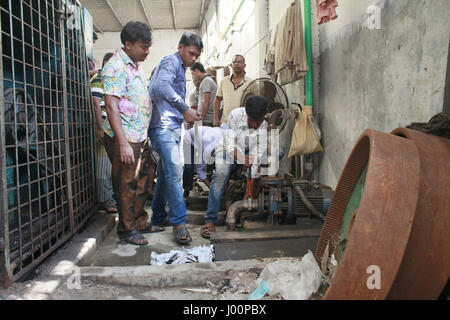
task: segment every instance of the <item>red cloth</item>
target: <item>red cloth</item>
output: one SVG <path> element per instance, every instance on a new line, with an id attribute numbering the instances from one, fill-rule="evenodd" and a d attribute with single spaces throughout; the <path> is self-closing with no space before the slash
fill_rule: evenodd
<path id="1" fill-rule="evenodd" d="M 323 23 L 326 23 L 337 18 L 338 17 L 335 9 L 338 5 L 337 0 L 316 0 L 317 8 L 317 22 L 319 25 Z"/>

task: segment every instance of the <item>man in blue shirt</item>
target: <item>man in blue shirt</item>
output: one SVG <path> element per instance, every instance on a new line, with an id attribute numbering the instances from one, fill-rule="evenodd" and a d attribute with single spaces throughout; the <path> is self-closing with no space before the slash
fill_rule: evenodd
<path id="1" fill-rule="evenodd" d="M 199 36 L 191 32 L 185 32 L 180 40 L 177 52 L 162 59 L 152 78 L 149 91 L 153 104 L 153 114 L 150 123 L 149 134 L 153 147 L 160 155 L 157 171 L 157 179 L 152 206 L 152 225 L 163 225 L 167 217 L 165 206 L 167 198 L 170 211 L 170 222 L 173 226 L 173 230 L 176 241 L 181 244 L 186 244 L 193 241 L 186 227 L 186 205 L 184 201 L 181 181 L 182 177 L 182 165 L 180 155 L 181 127 L 184 120 L 189 123 L 199 120 L 198 114 L 185 103 L 186 89 L 186 70 L 195 63 L 203 49 L 203 42 Z"/>

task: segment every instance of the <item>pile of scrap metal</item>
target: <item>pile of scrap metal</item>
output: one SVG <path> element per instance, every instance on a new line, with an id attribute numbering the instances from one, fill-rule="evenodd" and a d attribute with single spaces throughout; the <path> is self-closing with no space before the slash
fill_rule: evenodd
<path id="1" fill-rule="evenodd" d="M 437 299 L 443 291 L 449 279 L 450 271 L 450 140 L 414 130 L 399 128 L 389 134 L 367 129 L 359 139 L 350 156 L 339 181 L 321 232 L 315 255 L 318 262 L 334 255 L 339 263 L 323 299 Z"/>

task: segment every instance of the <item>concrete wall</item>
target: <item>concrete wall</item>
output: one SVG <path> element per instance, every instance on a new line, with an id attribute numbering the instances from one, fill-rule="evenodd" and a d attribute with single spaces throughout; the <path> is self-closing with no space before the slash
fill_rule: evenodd
<path id="1" fill-rule="evenodd" d="M 321 155 L 320 178 L 321 182 L 335 187 L 350 153 L 360 134 L 367 128 L 388 132 L 400 126 L 404 126 L 414 122 L 426 122 L 434 115 L 442 111 L 448 51 L 450 26 L 450 12 L 448 0 L 419 1 L 403 0 L 388 0 L 379 2 L 381 8 L 381 30 L 368 30 L 366 8 L 378 2 L 374 0 L 339 0 L 338 19 L 320 27 L 320 71 L 321 75 L 320 96 L 320 120 L 323 133 L 323 144 L 326 151 Z"/>
<path id="2" fill-rule="evenodd" d="M 248 75 L 253 78 L 268 77 L 267 73 L 263 70 L 265 57 L 268 33 L 281 21 L 292 1 L 288 0 L 246 0 L 243 7 L 237 16 L 232 28 L 224 38 L 222 36 L 230 22 L 235 11 L 242 0 L 234 0 L 230 1 L 220 1 L 217 7 L 217 1 L 212 1 L 205 16 L 205 22 L 200 30 L 201 34 L 206 45 L 205 53 L 202 58 L 202 62 L 210 67 L 227 65 L 231 62 L 234 55 L 239 53 L 245 56 L 247 64 L 246 71 Z M 305 97 L 304 79 L 284 86 L 290 103 L 294 102 L 304 104 Z M 286 127 L 285 131 L 280 138 L 285 147 L 289 149 L 294 123 L 292 120 Z M 315 58 L 313 62 L 318 64 L 319 58 L 319 48 L 318 27 L 313 28 L 315 48 L 314 52 Z M 290 160 L 285 158 L 281 164 L 280 175 L 292 170 Z M 315 95 L 318 101 L 319 89 L 318 72 L 321 70 L 317 64 L 317 74 Z"/>
<path id="3" fill-rule="evenodd" d="M 323 132 L 324 152 L 315 157 L 319 171 L 314 176 L 323 183 L 335 187 L 350 153 L 357 139 L 367 127 L 387 132 L 397 127 L 407 125 L 412 122 L 425 122 L 442 110 L 447 63 L 450 27 L 448 0 L 421 1 L 417 0 L 339 0 L 338 19 L 318 27 L 315 16 L 315 1 L 311 0 L 312 14 L 314 85 L 314 111 Z M 247 61 L 247 74 L 253 78 L 266 76 L 263 66 L 268 31 L 279 23 L 292 0 L 246 0 L 232 27 L 224 38 L 223 35 L 242 0 L 212 1 L 206 13 L 204 22 L 199 31 L 205 44 L 205 49 L 200 59 L 207 67 L 228 65 L 236 53 L 244 54 Z M 163 56 L 174 52 L 179 39 L 184 30 L 154 31 L 154 41 L 149 59 L 144 65 L 144 70 L 149 74 Z M 95 46 L 95 60 L 99 64 L 104 53 L 120 47 L 119 34 L 101 34 Z M 381 8 L 381 30 L 368 30 L 366 7 L 377 3 Z M 304 81 L 300 80 L 284 87 L 290 102 L 304 103 Z"/>

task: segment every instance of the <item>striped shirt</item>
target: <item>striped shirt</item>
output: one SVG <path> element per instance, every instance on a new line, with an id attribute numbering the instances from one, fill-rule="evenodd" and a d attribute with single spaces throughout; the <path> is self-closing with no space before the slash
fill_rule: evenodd
<path id="1" fill-rule="evenodd" d="M 91 88 L 92 96 L 94 97 L 102 100 L 100 104 L 101 109 L 102 113 L 102 117 L 104 120 L 107 116 L 104 98 L 104 92 L 101 77 L 101 70 L 99 70 L 97 74 L 95 74 L 91 80 Z"/>

